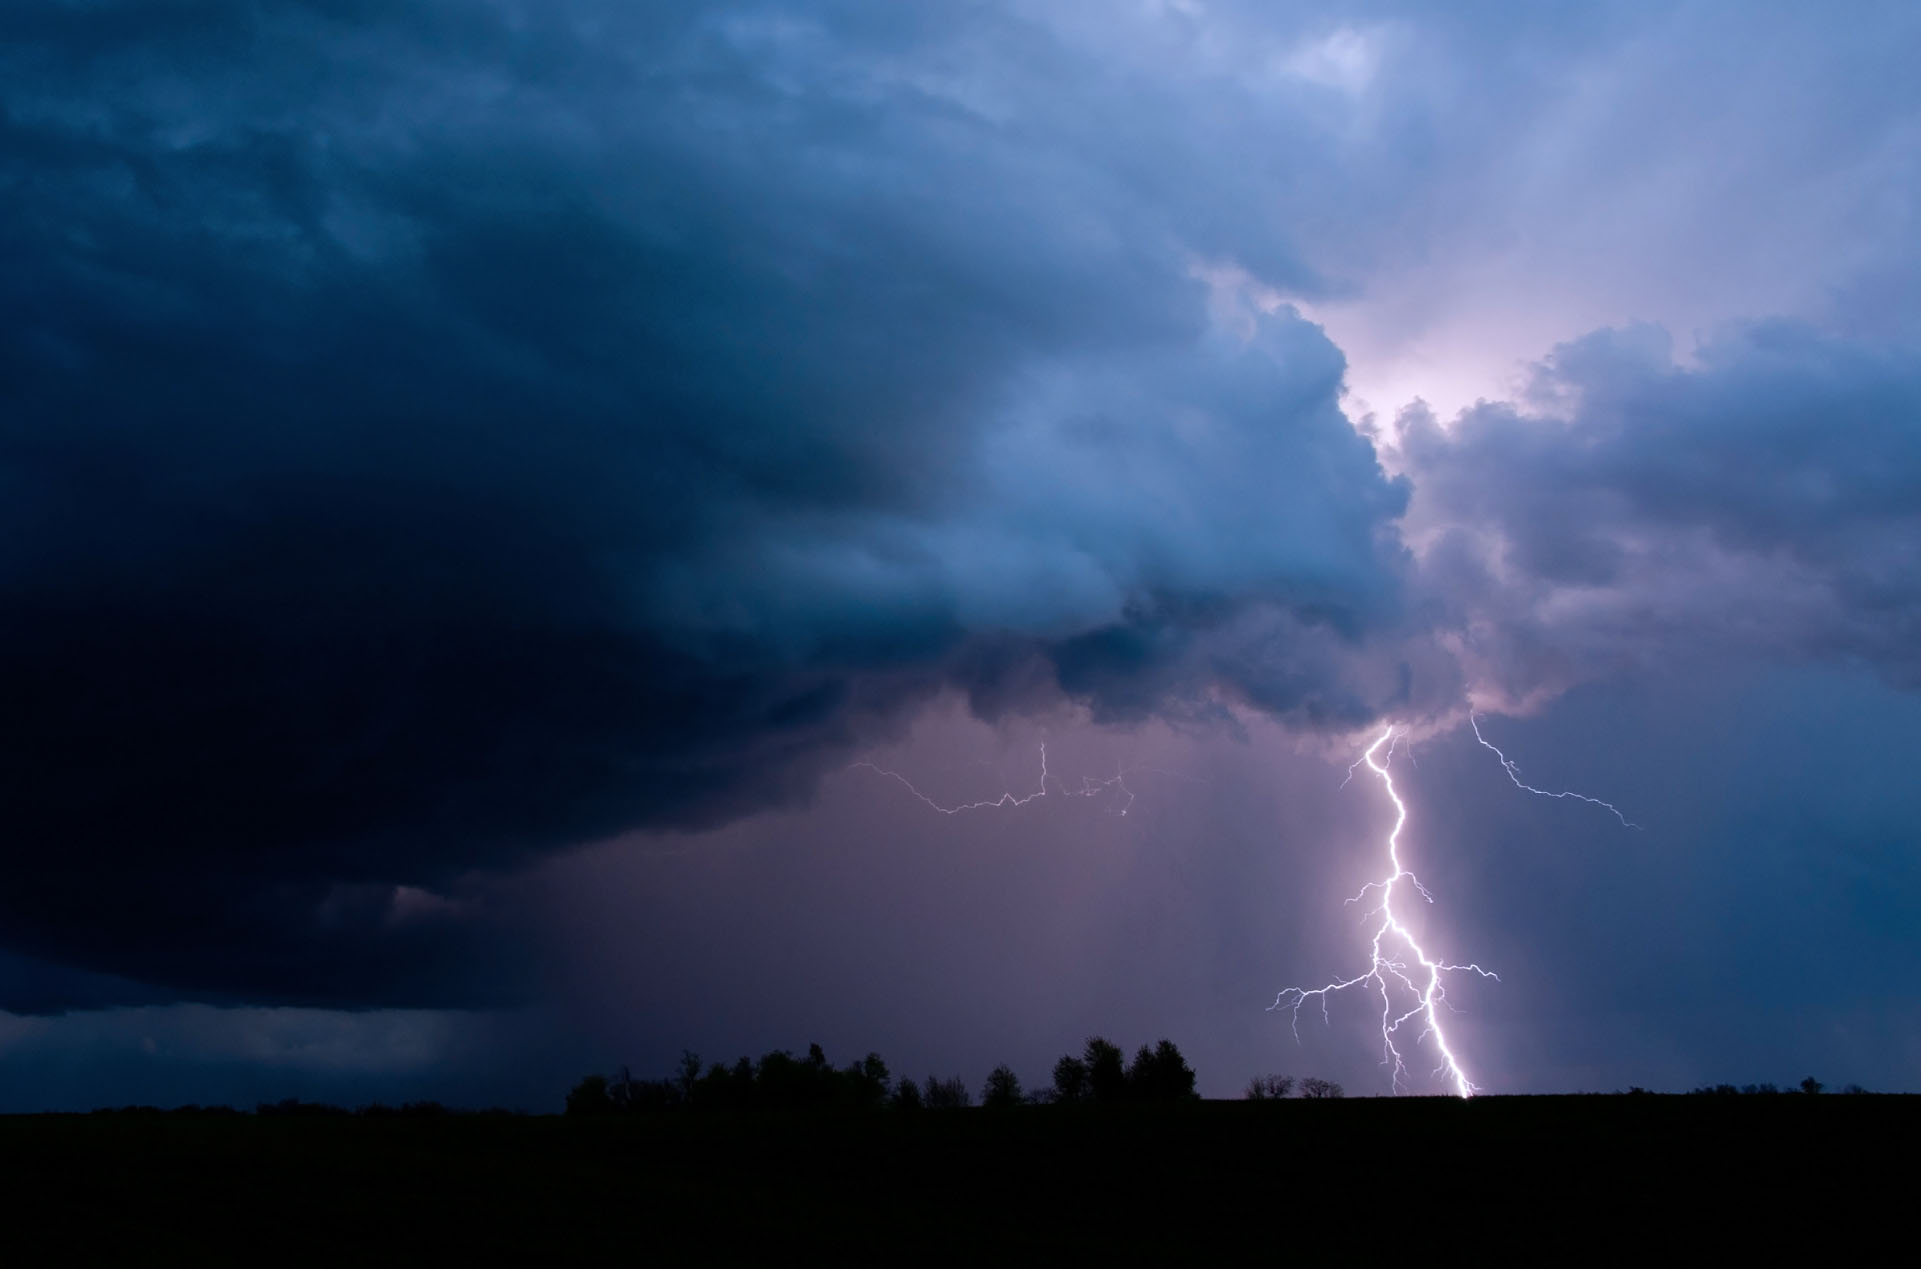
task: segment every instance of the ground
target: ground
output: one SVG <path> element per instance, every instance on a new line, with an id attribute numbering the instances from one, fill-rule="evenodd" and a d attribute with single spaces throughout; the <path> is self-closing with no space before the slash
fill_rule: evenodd
<path id="1" fill-rule="evenodd" d="M 717 1261 L 812 1251 L 838 1259 L 1120 1261 L 1483 1259 L 1565 1262 L 1695 1250 L 1720 1262 L 1740 1247 L 1779 1254 L 1816 1237 L 1824 1253 L 1903 1228 L 1915 1189 L 1907 1149 L 1921 1123 L 1921 1098 L 1868 1096 L 1676 1097 L 1634 1096 L 1195 1104 L 1177 1107 L 709 1117 L 688 1115 L 594 1120 L 512 1115 L 370 1116 L 117 1113 L 0 1118 L 1 1204 L 14 1245 L 45 1246 L 74 1264 L 108 1253 L 152 1260 L 417 1262 L 444 1258 Z"/>

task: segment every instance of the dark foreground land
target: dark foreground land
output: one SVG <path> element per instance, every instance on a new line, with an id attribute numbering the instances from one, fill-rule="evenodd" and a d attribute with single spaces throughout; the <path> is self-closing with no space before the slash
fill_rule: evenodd
<path id="1" fill-rule="evenodd" d="M 146 1261 L 415 1263 L 453 1259 L 717 1262 L 825 1251 L 837 1259 L 925 1262 L 1017 1260 L 1200 1263 L 1274 1258 L 1312 1263 L 1472 1257 L 1485 1263 L 1565 1263 L 1692 1251 L 1724 1264 L 1735 1249 L 1781 1250 L 1811 1238 L 1827 1252 L 1914 1226 L 1921 1098 L 1868 1096 L 1678 1097 L 1614 1096 L 1195 1104 L 1182 1106 L 727 1116 L 689 1114 L 595 1119 L 498 1115 L 360 1116 L 121 1113 L 0 1118 L 0 1210 L 12 1249 L 45 1248 L 7 1263 L 83 1263 L 110 1251 Z"/>

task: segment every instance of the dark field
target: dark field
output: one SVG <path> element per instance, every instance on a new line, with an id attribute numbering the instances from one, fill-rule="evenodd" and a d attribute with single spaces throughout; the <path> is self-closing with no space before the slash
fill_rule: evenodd
<path id="1" fill-rule="evenodd" d="M 593 1120 L 499 1115 L 269 1116 L 133 1112 L 0 1118 L 1 1204 L 13 1246 L 51 1250 L 5 1263 L 78 1263 L 109 1251 L 148 1260 L 419 1262 L 454 1257 L 709 1261 L 826 1251 L 834 1259 L 946 1260 L 1359 1261 L 1493 1256 L 1500 1263 L 1586 1261 L 1623 1247 L 1661 1259 L 1685 1247 L 1721 1264 L 1735 1248 L 1769 1250 L 1810 1235 L 1828 1247 L 1910 1227 L 1921 1098 L 1784 1095 L 1740 1098 L 1636 1096 L 1335 1101 L 729 1117 L 689 1114 Z"/>

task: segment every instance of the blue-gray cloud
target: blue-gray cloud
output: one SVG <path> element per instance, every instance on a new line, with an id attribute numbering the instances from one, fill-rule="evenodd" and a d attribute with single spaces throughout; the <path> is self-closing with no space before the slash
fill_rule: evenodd
<path id="1" fill-rule="evenodd" d="M 1674 665 L 1686 658 L 1771 655 L 1789 660 L 1860 661 L 1905 688 L 1921 678 L 1921 360 L 1912 349 L 1841 338 L 1800 323 L 1773 322 L 1734 327 L 1704 341 L 1691 364 L 1677 364 L 1667 333 L 1655 327 L 1602 331 L 1562 346 L 1538 368 L 1528 402 L 1478 405 L 1446 427 L 1418 406 L 1397 420 L 1396 450 L 1419 491 L 1404 526 L 1420 547 L 1429 591 L 1447 612 L 1438 625 L 1459 630 L 1470 673 L 1494 699 L 1523 700 L 1626 666 Z"/>
<path id="2" fill-rule="evenodd" d="M 804 794 L 818 769 L 940 685 L 960 681 L 984 711 L 1068 695 L 1113 719 L 1204 708 L 1222 690 L 1307 722 L 1362 720 L 1407 688 L 1404 673 L 1343 671 L 1346 653 L 1396 617 L 1401 553 L 1388 528 L 1406 499 L 1337 409 L 1343 359 L 1319 330 L 1283 309 L 1223 324 L 1206 271 L 1225 267 L 1304 293 L 1320 283 L 1259 208 L 1267 173 L 1237 176 L 1227 129 L 1186 127 L 1171 88 L 1115 80 L 1083 52 L 1018 17 L 964 5 L 905 17 L 882 5 L 789 12 L 648 6 L 285 3 L 265 6 L 25 5 L 1 17 L 0 561 L 5 940 L 22 955 L 207 997 L 314 1003 L 459 1003 L 500 990 L 503 937 L 467 876 L 630 827 L 709 823 Z M 1165 94 L 1164 129 L 1116 127 L 1111 112 L 1131 100 L 1143 125 Z M 1210 182 L 1167 179 L 1174 165 L 1206 159 Z M 1294 665 L 1236 651 L 1280 642 Z"/>
<path id="3" fill-rule="evenodd" d="M 1916 152 L 1889 59 L 1899 6 L 1834 36 L 1834 55 L 1773 69 L 1811 34 L 1795 14 L 1740 19 L 1746 42 L 1715 43 L 1731 12 L 1709 4 L 1513 16 L 1472 6 L 1316 8 L 982 4 L 194 3 L 14 4 L 0 18 L 0 812 L 2 1004 L 36 1008 L 169 997 L 310 1004 L 472 1004 L 509 996 L 528 971 L 494 877 L 559 848 L 630 829 L 708 825 L 809 796 L 819 772 L 951 686 L 986 717 L 1070 699 L 1101 721 L 1212 717 L 1237 704 L 1321 728 L 1542 699 L 1580 679 L 1724 649 L 1867 659 L 1900 683 L 1914 681 L 1917 379 L 1911 304 L 1875 280 L 1912 273 L 1911 216 L 1884 197 Z M 1379 300 L 1387 344 L 1449 307 L 1508 310 L 1456 282 L 1505 258 L 1563 269 L 1505 298 L 1601 294 L 1597 312 L 1700 290 L 1707 313 L 1823 293 L 1808 321 L 1738 326 L 1677 357 L 1652 326 L 1605 331 L 1560 347 L 1523 397 L 1441 422 L 1416 409 L 1383 435 L 1392 476 L 1340 410 L 1346 358 L 1307 312 Z M 1712 106 L 1761 102 L 1785 99 L 1764 130 L 1719 129 Z M 1758 258 L 1781 259 L 1794 285 L 1752 288 Z M 1611 289 L 1634 252 L 1660 285 Z M 1701 150 L 1727 158 L 1696 198 Z"/>

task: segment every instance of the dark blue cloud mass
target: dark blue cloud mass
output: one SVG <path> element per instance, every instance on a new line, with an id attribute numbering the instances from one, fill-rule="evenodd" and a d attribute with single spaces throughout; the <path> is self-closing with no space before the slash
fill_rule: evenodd
<path id="1" fill-rule="evenodd" d="M 454 894 L 466 874 L 637 826 L 704 824 L 802 794 L 821 766 L 942 684 L 962 683 L 986 711 L 1065 693 L 1110 718 L 1201 708 L 1222 687 L 1303 722 L 1355 722 L 1381 707 L 1381 688 L 1342 674 L 1343 653 L 1394 619 L 1401 553 L 1388 528 L 1406 500 L 1337 408 L 1344 360 L 1318 329 L 1283 310 L 1231 332 L 1210 319 L 1203 262 L 1227 255 L 1276 284 L 1313 288 L 1314 277 L 1242 202 L 1150 176 L 1174 142 L 1098 132 L 1098 110 L 1126 90 L 1013 17 L 966 8 L 900 15 L 417 3 L 404 5 L 26 5 L 1 17 L 0 590 L 1 790 L 9 865 L 0 910 L 7 946 L 31 957 L 219 997 L 322 1003 L 449 1003 L 500 988 L 486 915 Z M 954 41 L 1008 45 L 1022 83 L 1090 81 L 1041 108 L 940 76 L 938 52 Z M 1215 631 L 1235 647 L 1284 638 L 1312 668 L 1205 649 Z M 445 902 L 409 911 L 402 886 Z"/>

